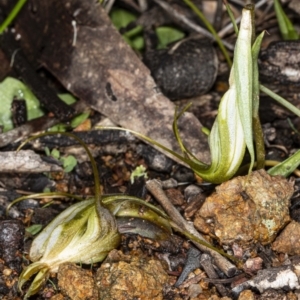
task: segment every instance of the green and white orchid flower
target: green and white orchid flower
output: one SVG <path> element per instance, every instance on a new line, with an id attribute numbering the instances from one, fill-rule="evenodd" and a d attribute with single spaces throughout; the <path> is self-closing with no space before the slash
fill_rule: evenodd
<path id="1" fill-rule="evenodd" d="M 218 111 L 218 115 L 214 123 L 209 136 L 209 144 L 211 152 L 211 164 L 206 169 L 193 158 L 180 141 L 181 148 L 187 156 L 193 162 L 186 161 L 193 169 L 195 173 L 207 181 L 215 183 L 221 183 L 233 177 L 239 168 L 243 160 L 246 148 L 248 149 L 251 159 L 249 173 L 252 169 L 255 161 L 255 155 L 253 139 L 253 120 L 255 120 L 256 127 L 260 126 L 258 115 L 258 108 L 259 94 L 256 90 L 259 88 L 258 75 L 257 58 L 263 36 L 263 32 L 257 39 L 252 48 L 252 37 L 254 33 L 251 8 L 247 7 L 243 9 L 241 23 L 235 48 L 233 64 L 230 75 L 229 82 L 229 89 L 224 95 L 221 100 Z M 175 121 L 174 126 L 174 131 L 178 141 L 180 139 L 178 131 Z M 256 143 L 261 143 L 262 136 L 256 136 Z"/>
<path id="2" fill-rule="evenodd" d="M 60 264 L 67 262 L 90 264 L 101 261 L 107 256 L 108 252 L 117 247 L 120 241 L 120 235 L 118 231 L 115 219 L 109 211 L 103 207 L 98 212 L 94 199 L 87 200 L 74 204 L 60 214 L 35 238 L 31 246 L 29 255 L 30 259 L 33 263 L 24 269 L 19 278 L 18 287 L 21 291 L 23 284 L 28 281 L 32 275 L 37 274 L 24 297 L 26 299 L 37 292 L 48 277 L 51 272 L 57 272 Z"/>
<path id="3" fill-rule="evenodd" d="M 211 164 L 208 165 L 198 160 L 183 144 L 180 137 L 177 122 L 181 115 L 191 106 L 187 105 L 180 113 L 175 112 L 175 116 L 173 124 L 173 131 L 183 153 L 183 156 L 169 149 L 163 145 L 137 132 L 131 130 L 114 127 L 99 127 L 102 129 L 108 129 L 125 130 L 134 134 L 139 137 L 171 154 L 183 162 L 190 166 L 195 173 L 206 181 L 213 183 L 221 183 L 233 177 L 241 165 L 247 147 L 250 154 L 251 160 L 249 171 L 250 173 L 252 169 L 255 161 L 255 155 L 253 137 L 255 138 L 257 156 L 258 160 L 258 167 L 263 167 L 264 163 L 264 144 L 260 122 L 258 117 L 259 95 L 259 88 L 257 58 L 264 33 L 260 34 L 252 46 L 252 41 L 254 33 L 253 22 L 253 6 L 249 5 L 243 9 L 241 22 L 235 49 L 233 65 L 231 69 L 229 81 L 229 89 L 224 95 L 221 100 L 218 111 L 218 115 L 209 134 L 209 143 L 211 155 Z"/>
<path id="4" fill-rule="evenodd" d="M 95 184 L 95 197 L 88 200 L 84 200 L 78 197 L 65 193 L 46 193 L 24 196 L 13 201 L 7 210 L 14 204 L 25 199 L 32 197 L 36 198 L 49 197 L 53 198 L 62 197 L 66 197 L 75 198 L 82 201 L 72 205 L 62 212 L 47 225 L 32 242 L 29 254 L 29 258 L 33 263 L 26 267 L 21 274 L 19 278 L 18 287 L 20 291 L 26 282 L 34 275 L 36 275 L 23 299 L 27 299 L 38 291 L 48 278 L 50 273 L 56 273 L 60 265 L 65 262 L 69 262 L 85 264 L 91 264 L 102 261 L 110 251 L 118 247 L 120 239 L 116 218 L 138 218 L 156 225 L 161 230 L 158 232 L 151 232 L 151 236 L 164 239 L 172 232 L 168 216 L 158 208 L 138 198 L 125 195 L 100 195 L 100 189 L 99 176 L 95 161 L 86 145 L 78 138 L 72 134 L 64 132 L 60 134 L 75 138 L 83 147 L 86 151 L 90 159 L 92 166 Z M 53 135 L 57 132 L 50 132 L 33 137 L 23 142 L 19 149 L 30 140 L 47 135 Z M 142 229 L 136 228 L 135 232 L 147 237 L 148 232 Z"/>

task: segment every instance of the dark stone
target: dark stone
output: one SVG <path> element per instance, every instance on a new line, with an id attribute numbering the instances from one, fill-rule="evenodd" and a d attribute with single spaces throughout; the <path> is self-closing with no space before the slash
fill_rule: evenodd
<path id="1" fill-rule="evenodd" d="M 15 270 L 20 273 L 21 269 L 21 265 L 22 257 L 20 254 L 22 252 L 24 244 L 24 240 L 23 240 L 25 232 L 25 227 L 20 221 L 16 220 L 4 220 L 0 222 L 0 256 L 10 268 Z"/>
<path id="2" fill-rule="evenodd" d="M 204 94 L 210 90 L 215 81 L 218 68 L 218 59 L 214 48 L 208 40 L 204 39 L 191 39 L 180 42 L 180 45 L 176 44 L 173 48 L 160 50 L 152 50 L 145 53 L 144 61 L 151 71 L 152 76 L 164 95 L 173 100 L 188 98 Z"/>

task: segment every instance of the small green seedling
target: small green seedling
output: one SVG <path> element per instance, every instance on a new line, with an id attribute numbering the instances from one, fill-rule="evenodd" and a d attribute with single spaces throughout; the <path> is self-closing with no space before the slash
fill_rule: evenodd
<path id="1" fill-rule="evenodd" d="M 77 160 L 76 159 L 73 155 L 69 155 L 65 157 L 61 157 L 60 154 L 59 150 L 55 149 L 54 149 L 50 152 L 49 148 L 47 147 L 45 147 L 45 152 L 47 156 L 51 156 L 57 160 L 61 161 L 63 165 L 64 171 L 66 173 L 70 172 L 75 168 L 77 164 Z"/>
<path id="2" fill-rule="evenodd" d="M 77 163 L 77 159 L 72 155 L 68 155 L 67 157 L 62 157 L 61 160 L 63 163 L 64 172 L 66 173 L 70 172 L 76 167 Z"/>
<path id="3" fill-rule="evenodd" d="M 142 177 L 146 178 L 148 177 L 147 175 L 146 168 L 142 165 L 138 166 L 137 166 L 135 170 L 131 173 L 130 180 L 131 184 L 133 184 L 135 179 L 135 177 Z"/>

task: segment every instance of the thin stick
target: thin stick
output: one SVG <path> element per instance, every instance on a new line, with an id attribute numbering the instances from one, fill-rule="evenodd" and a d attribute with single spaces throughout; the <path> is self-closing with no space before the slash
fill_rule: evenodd
<path id="1" fill-rule="evenodd" d="M 164 192 L 160 181 L 154 179 L 146 182 L 146 186 L 148 190 L 156 199 L 162 206 L 169 216 L 172 221 L 171 226 L 191 239 L 193 242 L 200 250 L 210 254 L 214 259 L 216 264 L 228 277 L 232 277 L 236 272 L 236 266 L 230 262 L 223 256 L 219 253 L 214 250 L 207 247 L 200 243 L 200 241 L 202 241 L 209 246 L 210 245 L 196 229 L 184 219 L 170 201 Z M 193 237 L 199 240 L 199 243 L 197 242 L 194 241 Z"/>
<path id="2" fill-rule="evenodd" d="M 179 12 L 175 10 L 172 6 L 165 2 L 160 0 L 154 0 L 159 6 L 163 8 L 166 12 L 170 14 L 177 19 L 182 22 L 190 28 L 199 33 L 205 36 L 214 40 L 215 40 L 214 36 L 208 31 L 200 26 L 189 20 L 186 16 Z M 222 40 L 222 43 L 230 50 L 234 50 L 234 46 L 226 41 Z"/>

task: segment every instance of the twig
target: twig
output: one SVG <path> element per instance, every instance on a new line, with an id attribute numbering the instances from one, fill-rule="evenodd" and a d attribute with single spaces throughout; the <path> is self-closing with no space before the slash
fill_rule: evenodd
<path id="1" fill-rule="evenodd" d="M 23 150 L 18 152 L 12 151 L 4 152 L 0 152 L 0 161 L 6 162 L 0 166 L 0 173 L 32 173 L 53 172 L 57 172 L 62 171 L 62 168 L 54 162 L 47 162 L 42 160 L 40 156 L 31 150 Z"/>
<path id="2" fill-rule="evenodd" d="M 156 199 L 162 206 L 173 222 L 171 226 L 180 232 L 184 231 L 208 244 L 209 244 L 195 228 L 191 224 L 186 221 L 172 204 L 164 192 L 161 185 L 160 181 L 153 179 L 155 180 L 150 180 L 146 182 L 146 186 L 148 190 Z M 192 241 L 201 251 L 208 253 L 213 257 L 216 264 L 228 277 L 232 277 L 237 271 L 236 267 L 223 256 L 217 252 L 199 243 Z"/>
<path id="3" fill-rule="evenodd" d="M 31 134 L 45 130 L 61 122 L 60 121 L 59 119 L 50 117 L 46 115 L 39 118 L 34 119 L 30 121 L 25 124 L 4 133 L 0 134 L 0 148 L 19 141 L 31 135 Z M 86 108 L 86 104 L 82 101 L 77 101 L 73 106 L 74 110 L 78 112 L 84 111 L 83 110 L 85 106 Z"/>
<path id="4" fill-rule="evenodd" d="M 30 121 L 25 124 L 11 130 L 4 133 L 0 134 L 0 148 L 8 145 L 11 143 L 19 142 L 19 141 L 33 133 L 44 130 L 53 126 L 59 123 L 60 122 L 59 120 L 55 118 L 51 118 L 48 116 L 42 116 L 44 117 L 37 118 Z"/>
<path id="5" fill-rule="evenodd" d="M 197 249 L 193 247 L 191 247 L 188 252 L 186 261 L 183 269 L 180 275 L 175 284 L 175 287 L 178 287 L 183 283 L 190 273 L 200 267 L 200 260 L 201 252 Z"/>
<path id="6" fill-rule="evenodd" d="M 172 6 L 165 2 L 160 0 L 154 0 L 159 6 L 163 8 L 166 12 L 182 22 L 190 28 L 199 33 L 213 40 L 215 40 L 214 36 L 208 31 L 190 20 L 184 15 L 181 13 L 175 10 Z M 229 50 L 233 50 L 234 46 L 226 41 L 222 40 L 222 42 Z"/>
<path id="7" fill-rule="evenodd" d="M 213 278 L 214 279 L 218 278 L 218 276 L 214 268 L 212 263 L 211 258 L 208 254 L 202 254 L 201 256 L 200 263 L 209 278 Z M 219 292 L 223 297 L 228 296 L 228 292 L 227 290 L 222 284 L 218 283 L 214 283 L 216 287 Z"/>

